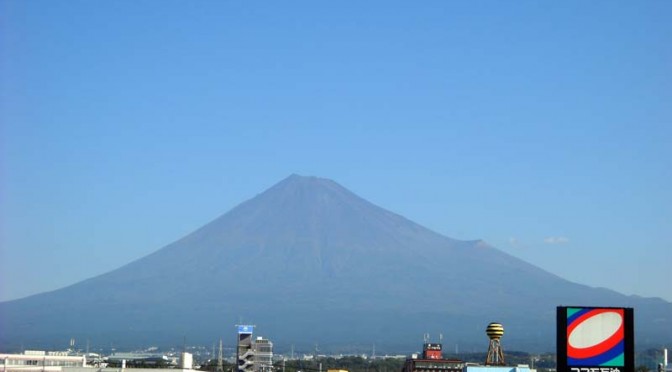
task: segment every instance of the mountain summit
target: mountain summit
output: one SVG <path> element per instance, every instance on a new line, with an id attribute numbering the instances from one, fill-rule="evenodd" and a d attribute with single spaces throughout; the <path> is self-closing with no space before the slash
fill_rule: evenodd
<path id="1" fill-rule="evenodd" d="M 176 344 L 186 335 L 193 343 L 207 344 L 233 333 L 233 325 L 244 321 L 256 324 L 261 332 L 281 345 L 341 347 L 376 343 L 379 347 L 407 351 L 417 347 L 419 335 L 429 332 L 445 334 L 445 344 L 487 345 L 483 331 L 490 321 L 499 320 L 507 329 L 506 343 L 518 348 L 545 351 L 554 350 L 555 306 L 562 305 L 635 306 L 638 335 L 652 344 L 672 335 L 672 304 L 660 300 L 624 296 L 615 292 L 571 283 L 479 241 L 460 241 L 443 236 L 363 199 L 329 179 L 292 175 L 189 235 L 149 255 L 113 271 L 52 292 L 0 304 L 0 344 L 13 347 L 22 342 L 35 347 L 75 337 L 106 345 Z"/>

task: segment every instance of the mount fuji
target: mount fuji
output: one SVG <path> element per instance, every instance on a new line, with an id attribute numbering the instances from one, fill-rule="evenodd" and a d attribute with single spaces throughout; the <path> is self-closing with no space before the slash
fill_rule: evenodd
<path id="1" fill-rule="evenodd" d="M 555 310 L 558 305 L 634 306 L 637 343 L 654 345 L 672 341 L 672 303 L 655 298 L 626 296 L 607 289 L 595 288 L 567 281 L 478 240 L 464 241 L 448 238 L 364 200 L 332 180 L 292 175 L 194 232 L 153 253 L 117 269 L 58 290 L 0 304 L 0 347 L 14 350 L 23 345 L 46 348 L 74 337 L 102 345 L 129 346 L 153 344 L 177 345 L 186 336 L 190 343 L 209 345 L 221 338 L 235 340 L 235 323 L 255 323 L 259 332 L 273 340 L 280 349 L 293 345 L 310 349 L 317 342 L 324 349 L 368 348 L 375 343 L 378 349 L 403 352 L 418 349 L 423 333 L 442 334 L 445 346 L 460 345 L 461 350 L 488 348 L 484 329 L 490 321 L 498 321 L 506 327 L 503 343 L 508 349 L 553 351 L 555 342 Z"/>

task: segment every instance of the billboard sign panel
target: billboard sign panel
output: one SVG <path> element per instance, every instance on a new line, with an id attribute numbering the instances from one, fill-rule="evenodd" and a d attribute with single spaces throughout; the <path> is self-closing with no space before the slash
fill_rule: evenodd
<path id="1" fill-rule="evenodd" d="M 558 372 L 634 372 L 634 345 L 633 308 L 583 307 L 557 307 L 557 340 Z"/>
<path id="2" fill-rule="evenodd" d="M 252 334 L 254 326 L 250 325 L 238 325 L 238 334 Z"/>

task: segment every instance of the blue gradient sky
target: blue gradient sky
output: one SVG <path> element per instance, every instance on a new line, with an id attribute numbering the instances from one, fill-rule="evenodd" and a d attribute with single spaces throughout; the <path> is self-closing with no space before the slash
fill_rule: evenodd
<path id="1" fill-rule="evenodd" d="M 0 300 L 13 299 L 61 287 L 106 272 L 163 247 L 293 173 L 331 178 L 370 201 L 448 236 L 460 239 L 480 239 L 569 280 L 626 293 L 672 299 L 669 272 L 672 258 L 672 2 L 565 1 L 281 2 L 205 1 L 10 1 L 0 1 Z"/>

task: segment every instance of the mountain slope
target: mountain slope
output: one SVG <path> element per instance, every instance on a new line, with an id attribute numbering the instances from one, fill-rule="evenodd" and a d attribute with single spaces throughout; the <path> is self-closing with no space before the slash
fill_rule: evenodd
<path id="1" fill-rule="evenodd" d="M 507 329 L 506 342 L 521 348 L 553 349 L 555 305 L 636 306 L 638 333 L 649 342 L 656 343 L 672 333 L 672 304 L 660 300 L 627 297 L 608 290 L 585 287 L 562 279 L 479 241 L 461 241 L 447 238 L 362 199 L 331 180 L 293 175 L 187 236 L 143 258 L 108 273 L 53 292 L 0 304 L 0 318 L 3 322 L 0 343 L 5 344 L 51 342 L 55 338 L 66 340 L 73 336 L 123 344 L 150 342 L 179 342 L 185 334 L 194 342 L 208 343 L 233 333 L 233 325 L 242 321 L 256 323 L 264 334 L 275 339 L 277 344 L 313 345 L 314 341 L 335 346 L 348 344 L 369 345 L 373 342 L 391 348 L 412 351 L 420 334 L 431 332 L 446 334 L 445 342 L 466 345 L 486 345 L 482 329 L 492 320 L 502 321 Z"/>

